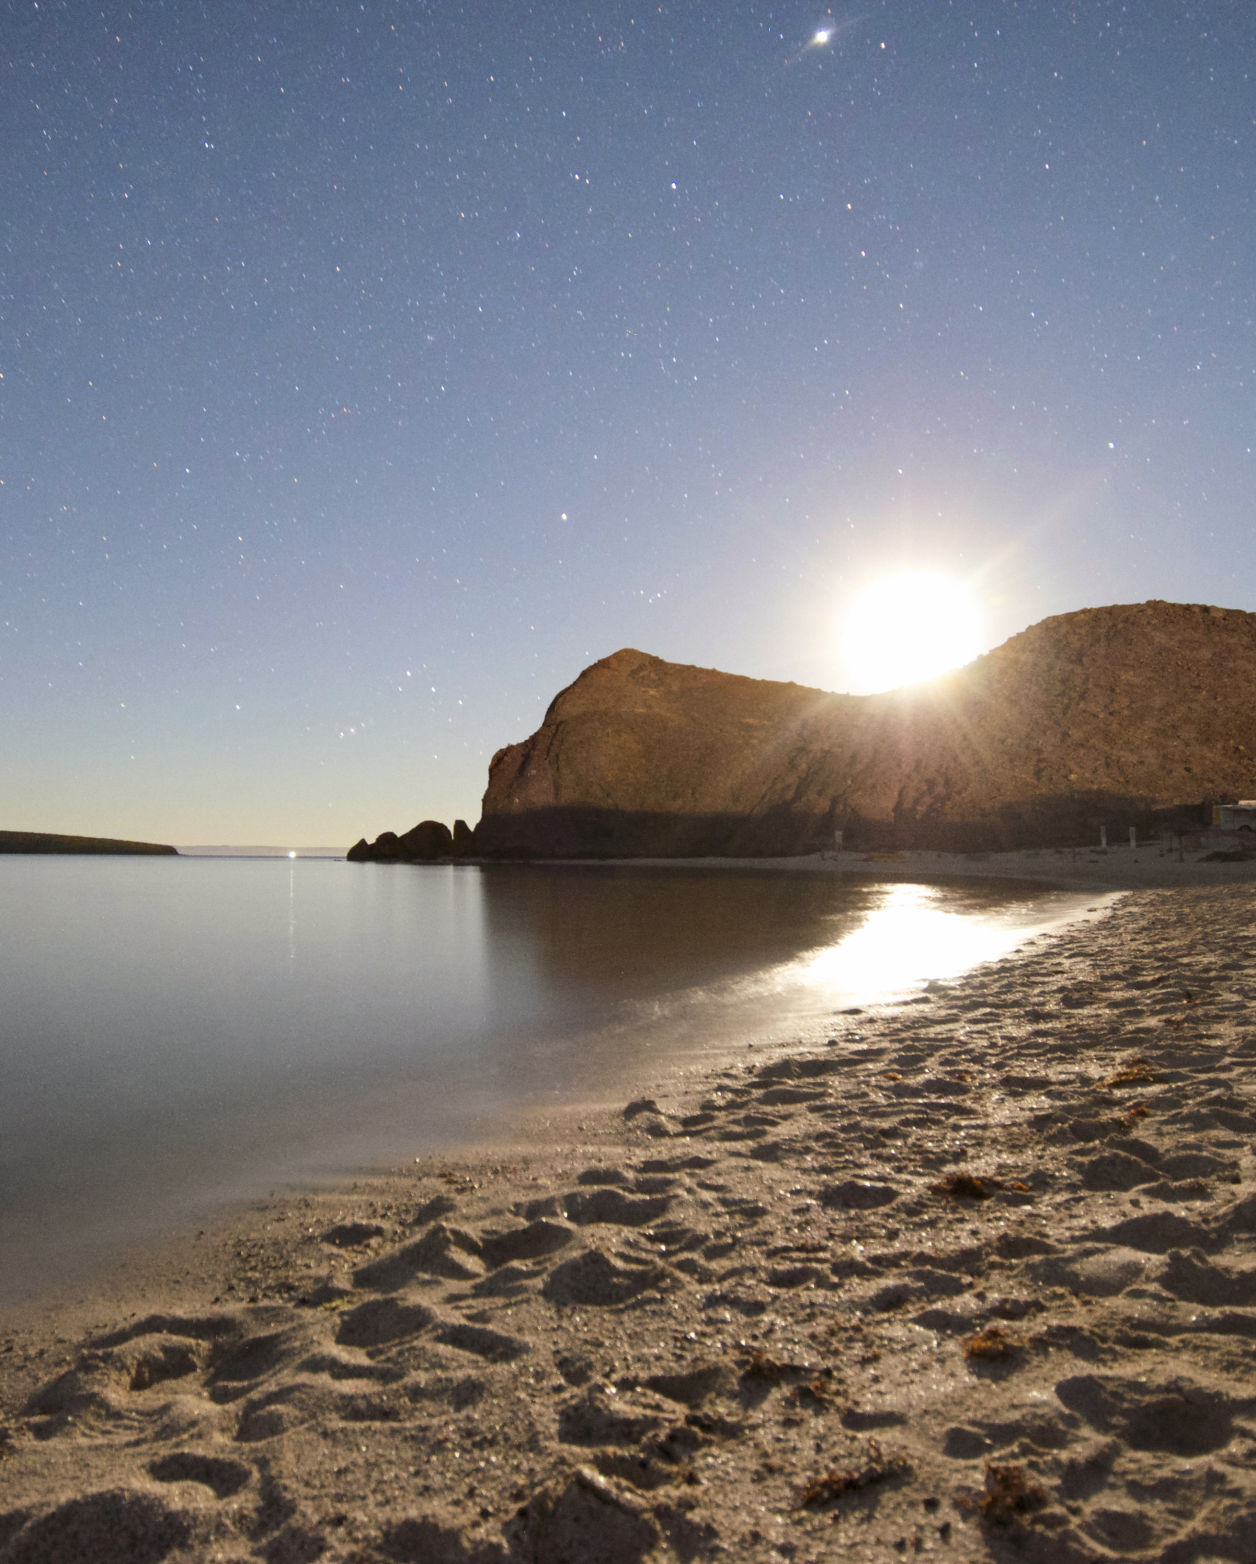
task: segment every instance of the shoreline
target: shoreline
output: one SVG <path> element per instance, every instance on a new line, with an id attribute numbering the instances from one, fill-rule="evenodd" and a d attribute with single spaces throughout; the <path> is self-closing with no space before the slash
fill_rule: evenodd
<path id="1" fill-rule="evenodd" d="M 1256 879 L 1256 835 L 1202 827 L 1189 848 L 1156 839 L 1135 845 L 1035 848 L 1000 851 L 951 852 L 929 849 L 836 850 L 783 857 L 666 857 L 480 858 L 473 855 L 395 860 L 367 859 L 391 867 L 453 867 L 489 870 L 498 867 L 737 870 L 824 874 L 928 883 L 992 880 L 1011 880 L 1063 889 L 1092 887 L 1107 890 L 1236 884 Z"/>
<path id="2" fill-rule="evenodd" d="M 1256 1417 L 1244 1392 L 1256 1328 L 1256 1097 L 1251 865 L 1187 866 L 1247 872 L 1241 882 L 1146 890 L 905 1003 L 833 1016 L 826 1030 L 767 1052 L 731 1036 L 725 1062 L 671 1074 L 617 1112 L 575 1107 L 534 1119 L 527 1139 L 433 1158 L 341 1188 L 269 1200 L 135 1268 L 126 1290 L 0 1327 L 0 1453 L 8 1496 L 0 1516 L 0 1564 L 47 1558 L 302 1559 L 500 1564 L 568 1560 L 936 1558 L 1049 1560 L 1246 1558 L 1256 1494 Z"/>
<path id="3" fill-rule="evenodd" d="M 686 916 L 674 927 L 689 941 L 689 917 L 719 928 L 722 946 L 708 938 L 695 963 L 650 950 L 671 975 L 649 1002 L 616 990 L 615 972 L 626 959 L 619 932 L 609 946 L 612 1011 L 596 1005 L 583 1014 L 578 1045 L 539 1033 L 529 1039 L 501 1013 L 502 1044 L 484 1055 L 493 1070 L 509 1071 L 513 1083 L 475 1089 L 475 1074 L 449 1095 L 444 1074 L 434 1073 L 415 1099 L 416 1081 L 398 1082 L 397 1108 L 390 1108 L 386 1081 L 373 1095 L 346 1079 L 356 1098 L 331 1105 L 326 1088 L 307 1092 L 304 1114 L 322 1127 L 313 1139 L 295 1113 L 290 1124 L 279 1101 L 242 1117 L 252 1133 L 195 1120 L 152 1113 L 110 1143 L 65 1139 L 60 1157 L 45 1159 L 48 1189 L 70 1184 L 76 1165 L 92 1169 L 91 1183 L 59 1206 L 51 1196 L 40 1209 L 27 1192 L 41 1189 L 14 1161 L 9 1205 L 0 1216 L 0 1247 L 10 1251 L 0 1283 L 0 1320 L 105 1286 L 121 1260 L 143 1267 L 145 1253 L 197 1228 L 214 1227 L 268 1192 L 332 1188 L 417 1152 L 465 1153 L 512 1142 L 514 1124 L 565 1099 L 596 1097 L 608 1108 L 680 1069 L 710 1068 L 736 1034 L 756 1035 L 756 1048 L 805 1035 L 827 1011 L 842 1005 L 883 1006 L 1070 918 L 1086 916 L 1111 893 L 1052 891 L 1035 882 L 994 881 L 989 892 L 961 879 L 943 891 L 850 876 L 787 878 L 769 868 L 738 874 L 735 888 L 701 868 L 681 873 Z M 558 894 L 583 906 L 589 881 L 599 881 L 615 907 L 640 907 L 633 876 L 617 868 L 563 868 L 523 874 L 543 880 L 557 874 Z M 233 1138 L 260 1161 L 285 1133 L 295 1149 L 259 1168 L 213 1156 Z M 741 953 L 746 931 L 727 922 L 725 903 L 731 897 L 760 928 L 751 961 Z M 791 908 L 814 905 L 844 912 L 808 922 L 804 934 L 786 936 Z M 674 877 L 645 868 L 641 877 L 670 894 Z M 326 1148 L 356 1126 L 356 1143 L 335 1157 Z M 824 947 L 853 938 L 850 950 L 833 949 L 825 962 L 810 959 Z M 246 1028 L 260 1023 L 252 1011 L 229 1019 Z M 730 943 L 739 953 L 722 961 L 717 953 Z M 522 1091 L 524 1068 L 534 1075 L 531 1091 Z M 959 920 L 937 916 L 934 907 L 961 913 Z M 221 1123 L 233 1123 L 224 1098 Z"/>
<path id="4" fill-rule="evenodd" d="M 1239 884 L 1256 881 L 1256 845 L 1251 856 L 1228 861 L 1208 861 L 1210 852 L 1247 852 L 1247 848 L 1223 836 L 1206 846 L 1183 851 L 1152 842 L 1135 847 L 1026 849 L 1004 852 L 953 853 L 923 849 L 832 852 L 785 858 L 740 858 L 557 860 L 571 865 L 596 862 L 616 866 L 758 869 L 804 873 L 829 873 L 868 878 L 936 883 L 951 881 L 1013 880 L 1054 886 L 1061 889 L 1090 888 L 1103 891 Z"/>

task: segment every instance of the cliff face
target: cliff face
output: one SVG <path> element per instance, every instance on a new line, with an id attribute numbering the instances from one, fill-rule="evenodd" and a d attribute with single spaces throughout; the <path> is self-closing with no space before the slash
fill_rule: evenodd
<path id="1" fill-rule="evenodd" d="M 1256 615 L 1234 610 L 1155 602 L 1080 611 L 1042 621 L 957 673 L 914 689 L 869 697 L 846 696 L 674 664 L 628 649 L 596 663 L 556 697 L 537 733 L 493 757 L 475 849 L 489 856 L 788 854 L 817 850 L 842 828 L 850 845 L 993 848 L 1094 840 L 1100 823 L 1119 829 L 1210 799 L 1256 796 Z"/>

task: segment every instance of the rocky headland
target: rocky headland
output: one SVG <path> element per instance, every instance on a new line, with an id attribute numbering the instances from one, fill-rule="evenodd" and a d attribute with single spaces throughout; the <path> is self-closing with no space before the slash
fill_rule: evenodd
<path id="1" fill-rule="evenodd" d="M 1256 615 L 1213 607 L 1154 602 L 1084 610 L 1044 620 L 952 675 L 885 695 L 857 697 L 674 664 L 628 649 L 594 664 L 554 699 L 538 732 L 494 756 L 474 846 L 483 856 L 748 856 L 803 854 L 829 847 L 840 829 L 848 846 L 968 851 L 1047 846 L 1097 840 L 1099 830 L 1201 822 L 1203 805 L 1256 792 L 1256 710 L 1243 694 L 1256 674 Z"/>
<path id="2" fill-rule="evenodd" d="M 440 858 L 776 857 L 831 850 L 839 831 L 848 850 L 1004 851 L 1096 842 L 1101 831 L 1192 829 L 1208 822 L 1209 804 L 1256 794 L 1256 710 L 1244 694 L 1256 677 L 1256 615 L 1234 609 L 1157 602 L 1088 609 L 1043 620 L 960 670 L 931 682 L 876 696 L 851 696 L 682 665 L 627 648 L 595 663 L 555 697 L 536 733 L 494 755 L 477 828 L 431 822 L 355 845 L 349 858 L 406 861 Z"/>
<path id="3" fill-rule="evenodd" d="M 0 831 L 0 854 L 84 854 L 177 855 L 177 849 L 170 845 L 114 839 L 47 833 L 15 831 Z"/>

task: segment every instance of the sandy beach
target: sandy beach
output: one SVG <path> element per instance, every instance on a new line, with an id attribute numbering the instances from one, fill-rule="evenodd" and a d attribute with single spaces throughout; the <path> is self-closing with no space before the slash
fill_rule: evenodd
<path id="1" fill-rule="evenodd" d="M 900 1005 L 842 1013 L 789 1048 L 735 1037 L 719 1066 L 651 1081 L 617 1111 L 577 1111 L 522 1129 L 515 1145 L 416 1163 L 338 1191 L 268 1201 L 135 1267 L 95 1293 L 0 1322 L 0 1564 L 206 1560 L 375 1564 L 633 1564 L 671 1560 L 947 1559 L 1256 1561 L 1256 926 L 1256 880 L 1251 863 L 1179 860 L 1154 848 L 1089 855 L 997 855 L 970 871 L 1133 890 L 1097 914 Z M 948 855 L 849 856 L 840 871 L 926 877 L 964 872 Z"/>

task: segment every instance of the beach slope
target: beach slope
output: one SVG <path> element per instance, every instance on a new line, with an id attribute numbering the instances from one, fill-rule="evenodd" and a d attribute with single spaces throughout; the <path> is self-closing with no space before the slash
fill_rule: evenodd
<path id="1" fill-rule="evenodd" d="M 0 1561 L 352 1560 L 354 1564 L 639 1564 L 670 1560 L 976 1559 L 1049 1561 L 1253 1559 L 1256 1533 L 1256 1103 L 1255 888 L 1231 886 L 1132 891 L 1104 915 L 1037 939 L 1015 956 L 877 1013 L 847 1013 L 786 1052 L 747 1045 L 715 1073 L 665 1082 L 619 1111 L 541 1125 L 532 1145 L 461 1160 L 429 1160 L 346 1191 L 269 1202 L 132 1279 L 128 1292 L 0 1330 Z"/>

